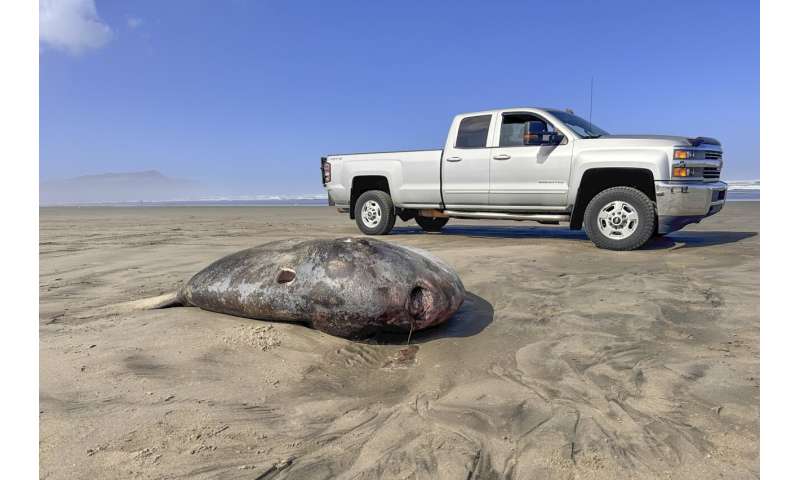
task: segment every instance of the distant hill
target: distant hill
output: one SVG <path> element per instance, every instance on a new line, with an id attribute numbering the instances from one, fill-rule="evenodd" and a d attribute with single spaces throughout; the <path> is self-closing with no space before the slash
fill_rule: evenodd
<path id="1" fill-rule="evenodd" d="M 141 172 L 111 173 L 75 177 L 70 179 L 44 182 L 40 183 L 40 205 L 87 203 L 151 202 L 178 200 L 192 198 L 202 194 L 202 186 L 192 181 L 167 177 L 155 170 Z"/>

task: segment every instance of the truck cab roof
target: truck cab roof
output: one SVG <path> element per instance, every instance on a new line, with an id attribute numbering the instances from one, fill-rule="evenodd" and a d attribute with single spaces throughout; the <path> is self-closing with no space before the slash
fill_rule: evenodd
<path id="1" fill-rule="evenodd" d="M 480 111 L 460 113 L 460 114 L 455 115 L 459 117 L 466 116 L 481 115 L 519 111 L 530 111 L 536 113 L 545 113 L 553 111 L 558 111 L 567 112 L 567 109 L 548 108 L 532 106 L 515 106 L 517 107 L 502 108 Z"/>

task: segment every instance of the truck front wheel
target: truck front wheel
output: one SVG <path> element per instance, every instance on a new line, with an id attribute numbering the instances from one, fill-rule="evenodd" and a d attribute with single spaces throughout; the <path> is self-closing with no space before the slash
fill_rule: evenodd
<path id="1" fill-rule="evenodd" d="M 389 233 L 393 229 L 396 219 L 396 214 L 394 205 L 390 195 L 384 191 L 378 190 L 370 190 L 362 194 L 356 202 L 355 209 L 355 219 L 360 231 L 367 235 L 384 235 Z"/>
<path id="2" fill-rule="evenodd" d="M 639 190 L 631 187 L 612 187 L 597 194 L 589 203 L 586 208 L 583 222 L 584 228 L 588 236 L 597 247 L 613 250 L 633 250 L 642 246 L 650 239 L 654 231 L 656 214 L 654 205 L 648 196 Z"/>
<path id="3" fill-rule="evenodd" d="M 416 223 L 426 232 L 439 232 L 448 222 L 450 218 L 444 217 L 432 217 L 416 216 L 415 219 Z"/>

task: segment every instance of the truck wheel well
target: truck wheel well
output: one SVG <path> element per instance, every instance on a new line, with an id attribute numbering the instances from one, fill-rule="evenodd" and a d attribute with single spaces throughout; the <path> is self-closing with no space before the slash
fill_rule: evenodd
<path id="1" fill-rule="evenodd" d="M 571 215 L 570 224 L 570 229 L 581 229 L 585 209 L 591 199 L 600 192 L 611 187 L 626 186 L 638 189 L 647 195 L 652 201 L 656 201 L 654 178 L 651 170 L 636 168 L 599 168 L 587 170 L 583 175 Z"/>
<path id="2" fill-rule="evenodd" d="M 355 204 L 358 199 L 364 192 L 372 190 L 381 190 L 391 195 L 387 178 L 386 177 L 380 176 L 358 176 L 353 178 L 352 183 L 350 197 L 350 205 L 349 212 L 351 220 L 355 218 Z"/>

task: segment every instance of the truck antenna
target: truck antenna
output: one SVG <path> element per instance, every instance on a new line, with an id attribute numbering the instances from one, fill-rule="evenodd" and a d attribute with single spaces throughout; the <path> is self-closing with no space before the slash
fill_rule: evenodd
<path id="1" fill-rule="evenodd" d="M 590 126 L 592 123 L 593 103 L 593 77 L 592 75 L 590 82 L 590 103 L 589 120 Z"/>

